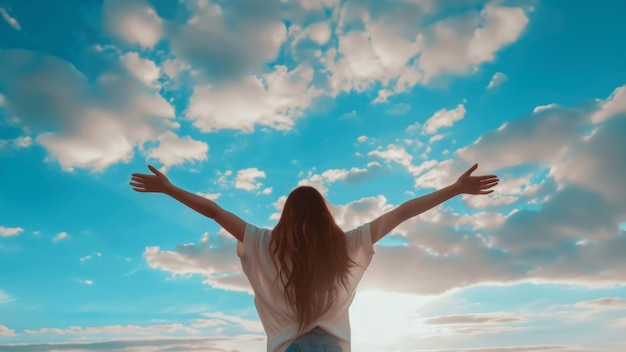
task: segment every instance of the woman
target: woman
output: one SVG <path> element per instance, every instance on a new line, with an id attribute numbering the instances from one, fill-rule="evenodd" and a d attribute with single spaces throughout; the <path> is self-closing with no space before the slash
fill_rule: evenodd
<path id="1" fill-rule="evenodd" d="M 274 230 L 262 229 L 247 223 L 237 216 L 223 209 L 212 201 L 174 186 L 165 175 L 149 165 L 152 174 L 133 174 L 131 185 L 135 191 L 165 193 L 194 210 L 214 220 L 237 239 L 237 254 L 255 294 L 255 305 L 268 338 L 267 351 L 275 352 L 350 351 L 349 307 L 355 295 L 356 288 L 371 260 L 374 253 L 373 244 L 403 222 L 459 194 L 488 195 L 499 181 L 496 176 L 470 176 L 478 168 L 476 163 L 458 178 L 454 184 L 427 195 L 406 202 L 369 223 L 344 233 L 337 225 L 323 196 L 312 187 L 298 187 L 288 196 L 279 221 Z"/>

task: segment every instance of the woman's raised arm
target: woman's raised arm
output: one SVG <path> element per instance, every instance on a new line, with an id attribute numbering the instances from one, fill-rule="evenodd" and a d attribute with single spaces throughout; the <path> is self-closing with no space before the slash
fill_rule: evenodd
<path id="1" fill-rule="evenodd" d="M 238 241 L 243 242 L 243 238 L 246 224 L 247 223 L 234 214 L 225 210 L 214 202 L 203 197 L 184 190 L 173 185 L 165 175 L 150 165 L 148 167 L 153 174 L 132 174 L 132 181 L 130 184 L 136 192 L 142 192 L 162 193 L 168 195 L 201 214 L 206 216 L 214 220 L 223 228 L 234 236 Z"/>
<path id="2" fill-rule="evenodd" d="M 493 192 L 493 190 L 488 190 L 496 185 L 499 180 L 496 175 L 478 176 L 471 176 L 471 173 L 477 169 L 478 165 L 475 164 L 458 178 L 454 184 L 446 187 L 424 196 L 413 199 L 402 204 L 396 208 L 382 215 L 370 223 L 371 241 L 375 243 L 403 222 L 428 210 L 460 194 L 468 194 L 485 195 Z"/>

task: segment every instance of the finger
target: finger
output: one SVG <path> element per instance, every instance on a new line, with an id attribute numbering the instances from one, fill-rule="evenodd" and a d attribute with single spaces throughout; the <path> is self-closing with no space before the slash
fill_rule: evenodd
<path id="1" fill-rule="evenodd" d="M 139 174 L 135 173 L 130 176 L 133 178 L 138 178 L 147 179 L 153 177 L 154 177 L 154 175 L 148 174 Z"/>
<path id="2" fill-rule="evenodd" d="M 150 179 L 155 177 L 154 175 L 151 175 L 143 177 L 141 176 L 132 176 L 131 179 L 135 181 L 144 182 L 146 182 L 150 180 Z"/>
<path id="3" fill-rule="evenodd" d="M 474 164 L 474 165 L 465 172 L 464 172 L 462 176 L 467 177 L 470 175 L 471 175 L 471 173 L 477 169 L 478 165 L 479 164 Z"/>
<path id="4" fill-rule="evenodd" d="M 474 194 L 484 195 L 489 194 L 493 192 L 493 190 L 488 190 L 490 191 L 479 191 Z"/>
<path id="5" fill-rule="evenodd" d="M 492 183 L 486 184 L 480 186 L 481 189 L 486 189 L 491 188 L 497 185 L 497 182 Z"/>
<path id="6" fill-rule="evenodd" d="M 134 187 L 144 188 L 145 184 L 141 183 L 131 182 L 129 184 Z"/>
<path id="7" fill-rule="evenodd" d="M 134 191 L 135 189 L 135 191 L 144 193 L 153 192 L 148 190 L 147 190 L 143 188 L 133 188 Z"/>
<path id="8" fill-rule="evenodd" d="M 151 165 L 148 165 L 148 167 L 155 175 L 164 176 L 162 173 Z"/>
<path id="9" fill-rule="evenodd" d="M 495 175 L 487 175 L 485 176 L 477 176 L 477 179 L 482 181 L 485 180 L 493 179 L 497 179 L 499 178 Z"/>

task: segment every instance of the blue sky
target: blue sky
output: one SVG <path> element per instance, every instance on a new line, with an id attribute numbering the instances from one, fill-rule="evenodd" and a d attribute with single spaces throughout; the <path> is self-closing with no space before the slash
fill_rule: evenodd
<path id="1" fill-rule="evenodd" d="M 419 0 L 383 1 L 295 0 L 278 1 L 154 0 L 63 1 L 0 0 L 0 351 L 94 350 L 123 351 L 243 351 L 264 350 L 265 339 L 248 284 L 235 254 L 235 240 L 215 224 L 163 195 L 133 193 L 128 183 L 132 172 L 147 172 L 147 162 L 163 170 L 175 184 L 208 197 L 256 226 L 273 227 L 288 193 L 301 183 L 316 186 L 333 205 L 338 224 L 348 231 L 407 200 L 445 186 L 476 161 L 479 173 L 496 173 L 502 181 L 492 196 L 458 197 L 402 225 L 376 245 L 376 255 L 361 284 L 351 311 L 354 351 L 620 351 L 626 349 L 626 169 L 623 155 L 626 145 L 626 45 L 620 30 L 626 3 L 602 7 L 591 1 L 568 2 L 566 8 L 549 1 Z"/>

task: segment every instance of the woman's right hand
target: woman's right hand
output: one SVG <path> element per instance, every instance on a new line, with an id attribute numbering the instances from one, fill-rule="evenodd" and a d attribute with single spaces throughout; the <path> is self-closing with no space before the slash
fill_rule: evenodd
<path id="1" fill-rule="evenodd" d="M 132 174 L 132 178 L 133 182 L 130 182 L 130 185 L 133 186 L 133 190 L 140 192 L 166 193 L 173 188 L 172 184 L 166 176 L 151 165 L 148 165 L 149 170 L 154 174 L 140 174 L 136 173 Z"/>
<path id="2" fill-rule="evenodd" d="M 472 172 L 476 170 L 479 164 L 474 164 L 473 166 L 460 176 L 454 185 L 458 193 L 462 194 L 483 195 L 489 194 L 494 191 L 489 189 L 497 185 L 499 181 L 498 177 L 496 175 L 476 176 L 471 176 Z"/>

